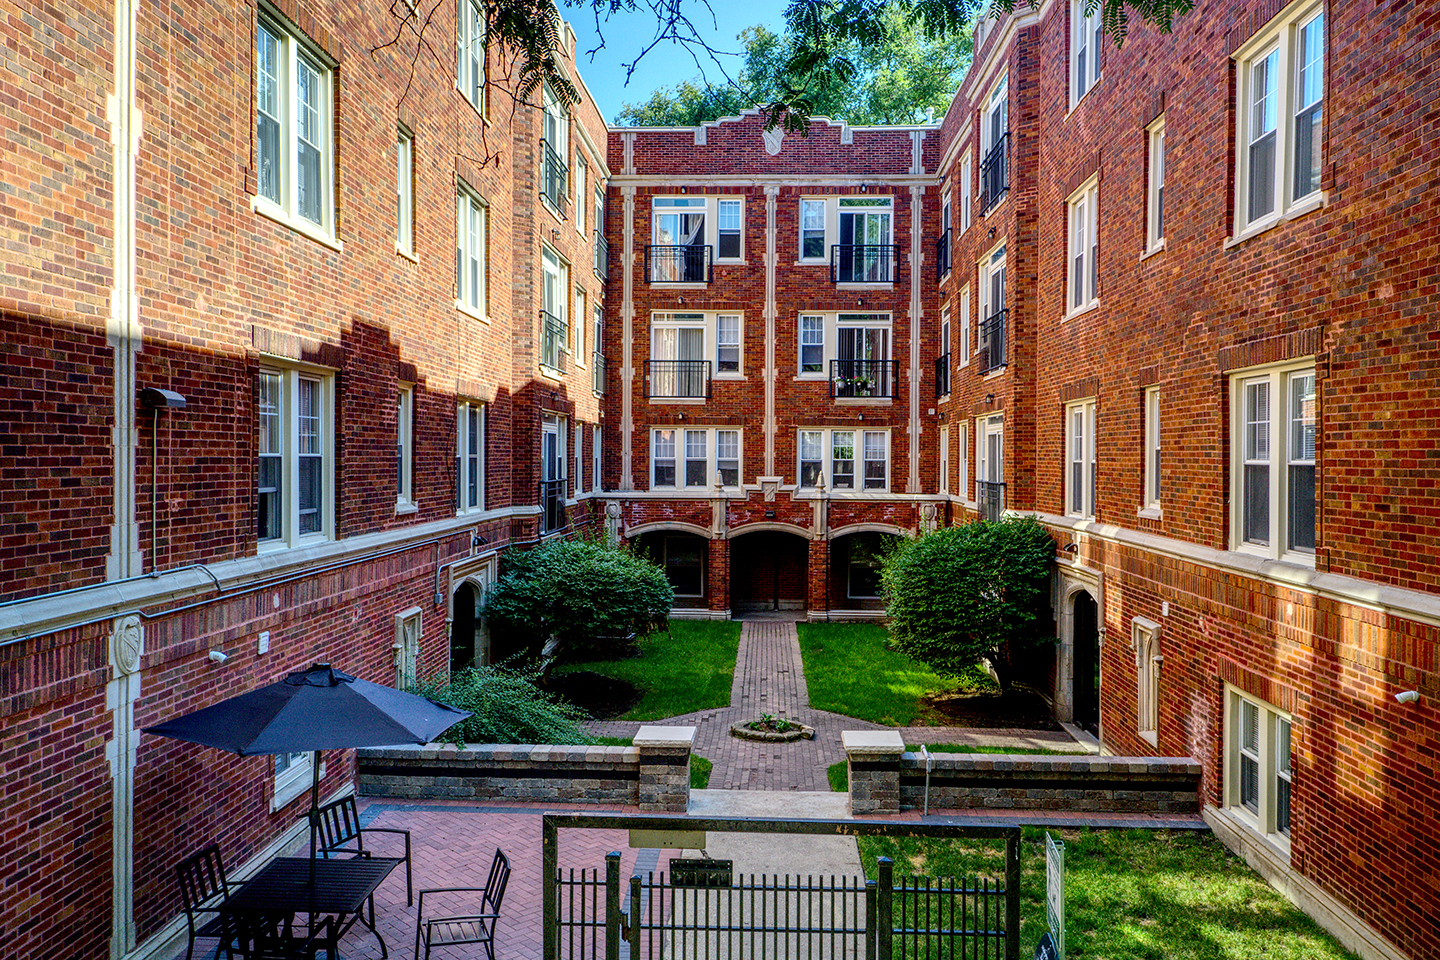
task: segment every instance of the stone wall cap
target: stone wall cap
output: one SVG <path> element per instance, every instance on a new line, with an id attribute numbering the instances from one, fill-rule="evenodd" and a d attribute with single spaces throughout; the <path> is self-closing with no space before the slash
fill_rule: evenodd
<path id="1" fill-rule="evenodd" d="M 847 754 L 859 756 L 897 756 L 905 752 L 905 746 L 899 730 L 882 730 L 880 731 L 842 731 L 842 745 Z"/>
<path id="2" fill-rule="evenodd" d="M 676 747 L 691 748 L 693 744 L 697 728 L 693 726 L 644 725 L 640 727 L 632 742 L 635 747 Z"/>

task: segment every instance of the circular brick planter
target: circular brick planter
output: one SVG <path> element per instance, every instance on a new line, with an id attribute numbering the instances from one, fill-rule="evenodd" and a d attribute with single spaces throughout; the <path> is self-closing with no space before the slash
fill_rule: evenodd
<path id="1" fill-rule="evenodd" d="M 784 732 L 778 732 L 752 729 L 747 725 L 758 721 L 747 721 L 733 724 L 730 729 L 731 736 L 748 741 L 776 743 L 792 742 L 803 739 L 813 740 L 815 733 L 814 728 L 794 721 L 788 721 L 791 728 Z"/>

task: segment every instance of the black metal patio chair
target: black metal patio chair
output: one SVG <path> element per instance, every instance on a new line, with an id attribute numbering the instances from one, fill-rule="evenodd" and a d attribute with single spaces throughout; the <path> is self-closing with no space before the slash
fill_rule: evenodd
<path id="1" fill-rule="evenodd" d="M 351 795 L 331 802 L 319 808 L 320 833 L 317 840 L 316 855 L 327 859 L 339 856 L 361 857 L 373 859 L 391 859 L 405 864 L 407 887 L 407 906 L 414 903 L 411 861 L 411 846 L 410 831 L 393 828 L 361 827 L 355 796 Z M 365 835 L 379 833 L 399 835 L 404 839 L 404 857 L 380 858 L 374 850 L 365 848 Z"/>
<path id="2" fill-rule="evenodd" d="M 494 937 L 502 902 L 511 870 L 508 860 L 501 850 L 497 848 L 486 885 L 482 888 L 455 887 L 420 890 L 416 933 L 415 960 L 420 960 L 422 942 L 425 960 L 429 960 L 432 948 L 471 944 L 484 944 L 488 960 L 495 960 Z M 440 894 L 479 894 L 479 912 L 426 916 L 426 897 Z M 449 898 L 446 902 L 455 903 L 460 898 Z"/>
<path id="3" fill-rule="evenodd" d="M 227 877 L 218 843 L 214 843 L 185 858 L 177 865 L 177 876 L 187 921 L 188 937 L 186 960 L 191 960 L 197 938 L 219 938 L 223 935 L 220 914 L 221 906 L 239 884 L 231 884 Z"/>

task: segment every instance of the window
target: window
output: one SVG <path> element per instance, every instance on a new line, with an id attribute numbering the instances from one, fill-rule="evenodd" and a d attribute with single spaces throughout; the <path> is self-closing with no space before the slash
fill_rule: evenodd
<path id="1" fill-rule="evenodd" d="M 656 197 L 653 201 L 653 243 L 647 250 L 648 265 L 647 274 L 649 282 L 674 282 L 705 283 L 709 281 L 713 250 L 707 243 L 706 223 L 708 209 L 714 204 L 703 197 Z"/>
<path id="2" fill-rule="evenodd" d="M 883 491 L 888 489 L 889 431 L 859 431 L 844 429 L 799 430 L 798 437 L 799 487 L 811 489 L 818 488 L 824 478 L 825 459 L 828 454 L 830 473 L 828 488 L 833 491 L 852 491 L 857 489 L 857 465 L 859 472 L 858 482 L 863 489 Z"/>
<path id="3" fill-rule="evenodd" d="M 957 427 L 957 450 L 958 454 L 957 475 L 957 491 L 964 500 L 973 502 L 973 492 L 969 484 L 969 438 L 968 423 L 959 423 Z"/>
<path id="4" fill-rule="evenodd" d="M 692 598 L 705 596 L 706 566 L 708 548 L 706 539 L 693 535 L 677 534 L 662 537 L 663 548 L 662 566 L 676 596 Z"/>
<path id="5" fill-rule="evenodd" d="M 597 296 L 593 309 L 592 350 L 592 393 L 597 396 L 603 396 L 607 390 L 605 360 L 603 349 L 603 301 Z"/>
<path id="6" fill-rule="evenodd" d="M 588 190 L 587 181 L 588 171 L 587 164 L 577 154 L 574 183 L 575 195 L 575 206 L 574 219 L 577 232 L 583 235 L 586 231 L 586 216 L 588 200 Z"/>
<path id="7" fill-rule="evenodd" d="M 413 175 L 413 135 L 401 127 L 397 132 L 396 148 L 397 162 L 397 230 L 396 239 L 397 251 L 413 255 L 414 188 Z"/>
<path id="8" fill-rule="evenodd" d="M 682 488 L 696 490 L 712 490 L 716 479 L 724 487 L 739 487 L 741 474 L 740 431 L 732 428 L 657 428 L 652 431 L 652 488 Z"/>
<path id="9" fill-rule="evenodd" d="M 412 607 L 396 615 L 395 622 L 396 631 L 394 644 L 396 673 L 395 684 L 396 689 L 405 690 L 415 685 L 418 678 L 418 667 L 420 644 L 422 633 L 422 608 Z"/>
<path id="10" fill-rule="evenodd" d="M 881 398 L 893 397 L 897 376 L 891 356 L 891 314 L 839 313 L 800 316 L 799 372 L 802 377 L 818 379 L 831 378 L 832 396 L 846 398 L 864 397 Z M 826 347 L 835 344 L 833 357 Z"/>
<path id="11" fill-rule="evenodd" d="M 893 245 L 891 226 L 893 201 L 889 198 L 840 197 L 838 201 L 839 244 L 832 258 L 833 281 L 840 283 L 882 283 L 894 281 L 896 270 L 896 249 Z"/>
<path id="12" fill-rule="evenodd" d="M 1241 234 L 1267 225 L 1312 198 L 1318 201 L 1322 158 L 1321 129 L 1324 82 L 1324 14 L 1321 5 L 1301 3 L 1291 6 L 1236 52 L 1237 99 L 1237 146 L 1236 233 Z"/>
<path id="13" fill-rule="evenodd" d="M 827 257 L 826 242 L 827 202 L 822 199 L 802 199 L 801 204 L 800 261 L 824 261 Z"/>
<path id="14" fill-rule="evenodd" d="M 1100 75 L 1101 61 L 1102 20 L 1100 0 L 1074 0 L 1071 6 L 1072 36 L 1071 41 L 1071 105 L 1072 109 L 1098 81 Z"/>
<path id="15" fill-rule="evenodd" d="M 274 776 L 271 806 L 272 812 L 279 809 L 309 790 L 313 777 L 312 769 L 313 757 L 310 752 L 276 754 L 274 764 Z M 322 762 L 320 774 L 324 776 L 324 766 Z"/>
<path id="16" fill-rule="evenodd" d="M 592 428 L 591 461 L 592 481 L 591 490 L 598 493 L 603 490 L 601 479 L 602 475 L 602 460 L 601 451 L 602 429 L 600 425 L 596 424 Z"/>
<path id="17" fill-rule="evenodd" d="M 978 333 L 978 347 L 982 356 L 982 373 L 987 373 L 1007 364 L 1006 257 L 1006 248 L 1002 245 L 981 263 L 980 302 L 981 320 Z"/>
<path id="18" fill-rule="evenodd" d="M 567 327 L 567 332 L 573 331 L 574 341 L 572 355 L 579 364 L 584 365 L 586 361 L 584 350 L 584 318 L 588 317 L 586 292 L 581 288 L 575 288 L 575 306 L 573 314 L 576 318 L 576 323 Z"/>
<path id="19" fill-rule="evenodd" d="M 709 318 L 704 314 L 657 313 L 652 316 L 651 339 L 651 358 L 649 366 L 649 396 L 663 398 L 708 398 L 710 387 L 710 363 L 706 346 Z"/>
<path id="20" fill-rule="evenodd" d="M 969 152 L 970 148 L 968 143 L 965 148 L 965 155 L 961 162 L 960 182 L 960 218 L 959 227 L 962 234 L 970 227 L 972 214 L 972 185 L 973 175 L 972 160 Z"/>
<path id="21" fill-rule="evenodd" d="M 414 387 L 409 385 L 401 385 L 398 391 L 397 414 L 397 506 L 413 506 L 413 477 L 412 473 L 413 455 L 413 419 Z"/>
<path id="22" fill-rule="evenodd" d="M 1066 474 L 1065 507 L 1067 515 L 1092 519 L 1095 515 L 1096 481 L 1095 401 L 1091 399 L 1068 405 L 1066 409 Z"/>
<path id="23" fill-rule="evenodd" d="M 823 375 L 824 371 L 825 317 L 813 315 L 801 315 L 800 320 L 800 373 L 805 374 L 810 373 Z"/>
<path id="24" fill-rule="evenodd" d="M 967 284 L 960 292 L 959 303 L 959 362 L 962 367 L 969 365 L 971 355 L 970 289 Z"/>
<path id="25" fill-rule="evenodd" d="M 976 500 L 981 517 L 988 519 L 999 519 L 1004 509 L 1004 426 L 1002 414 L 976 420 L 975 434 L 976 446 Z"/>
<path id="26" fill-rule="evenodd" d="M 318 232 L 328 240 L 333 234 L 333 73 L 300 38 L 280 26 L 278 22 L 263 14 L 258 20 L 256 36 L 256 117 L 257 209 L 306 232 Z"/>
<path id="27" fill-rule="evenodd" d="M 333 511 L 332 377 L 300 369 L 261 369 L 257 384 L 258 463 L 257 468 L 257 537 L 262 549 L 296 546 L 303 541 L 330 537 Z"/>
<path id="28" fill-rule="evenodd" d="M 1008 76 L 1001 79 L 986 101 L 982 109 L 981 130 L 981 161 L 980 172 L 982 213 L 987 213 L 1007 194 L 1009 185 L 1008 118 Z"/>
<path id="29" fill-rule="evenodd" d="M 1145 452 L 1144 473 L 1144 505 L 1146 509 L 1159 510 L 1161 499 L 1161 444 L 1160 391 L 1158 387 L 1148 387 L 1144 394 L 1144 420 L 1145 428 L 1144 448 Z"/>
<path id="30" fill-rule="evenodd" d="M 876 535 L 853 535 L 848 537 L 847 562 L 847 599 L 879 600 L 881 575 L 884 559 L 883 546 Z"/>
<path id="31" fill-rule="evenodd" d="M 542 284 L 541 341 L 540 364 L 556 372 L 563 372 L 562 352 L 568 347 L 569 335 L 566 317 L 569 287 L 568 267 L 552 249 L 542 245 Z"/>
<path id="32" fill-rule="evenodd" d="M 717 260 L 740 260 L 742 256 L 742 201 L 738 199 L 719 199 L 717 203 L 717 245 L 716 256 Z"/>
<path id="33" fill-rule="evenodd" d="M 457 87 L 465 98 L 475 109 L 483 114 L 485 109 L 484 92 L 486 65 L 486 41 L 487 23 L 484 5 L 476 0 L 457 0 L 457 60 L 456 81 Z"/>
<path id="34" fill-rule="evenodd" d="M 936 398 L 948 395 L 951 391 L 950 377 L 952 356 L 951 349 L 951 323 L 950 308 L 948 304 L 941 308 L 940 323 L 940 339 L 939 348 L 941 352 L 936 361 Z"/>
<path id="35" fill-rule="evenodd" d="M 1137 732 L 1153 746 L 1157 744 L 1158 718 L 1158 686 L 1160 670 L 1163 660 L 1159 648 L 1160 624 L 1143 617 L 1135 617 L 1132 621 L 1132 644 L 1135 655 L 1137 686 Z"/>
<path id="36" fill-rule="evenodd" d="M 950 477 L 950 429 L 948 424 L 941 426 L 939 436 L 938 477 L 938 491 L 942 494 L 948 494 L 950 489 L 949 483 Z"/>
<path id="37" fill-rule="evenodd" d="M 738 374 L 740 370 L 740 315 L 721 315 L 716 318 L 717 363 L 716 369 L 719 374 L 729 373 Z"/>
<path id="38" fill-rule="evenodd" d="M 578 421 L 574 425 L 573 449 L 574 471 L 573 475 L 574 479 L 575 492 L 577 496 L 584 490 L 584 467 L 583 450 L 584 425 Z"/>
<path id="39" fill-rule="evenodd" d="M 542 85 L 543 129 L 540 147 L 540 193 L 554 211 L 563 216 L 566 196 L 569 171 L 568 152 L 568 109 L 547 83 Z"/>
<path id="40" fill-rule="evenodd" d="M 1098 242 L 1098 181 L 1092 180 L 1071 196 L 1068 205 L 1069 230 L 1068 283 L 1068 311 L 1073 314 L 1096 305 L 1098 295 L 1098 269 L 1097 264 Z"/>
<path id="41" fill-rule="evenodd" d="M 488 208 L 480 197 L 462 185 L 457 192 L 456 300 L 459 307 L 481 318 L 486 315 L 488 305 L 487 286 L 487 224 Z"/>
<path id="42" fill-rule="evenodd" d="M 1287 849 L 1290 834 L 1292 766 L 1292 723 L 1289 715 L 1227 686 L 1225 796 L 1227 807 L 1243 821 Z"/>
<path id="43" fill-rule="evenodd" d="M 566 446 L 568 431 L 566 417 L 550 413 L 541 413 L 541 481 L 540 485 L 541 533 L 562 529 L 567 523 L 565 507 L 567 496 L 567 461 Z"/>
<path id="44" fill-rule="evenodd" d="M 1315 457 L 1317 421 L 1315 370 L 1306 363 L 1238 374 L 1232 377 L 1235 461 L 1232 471 L 1234 514 L 1232 521 L 1234 549 L 1309 564 L 1314 562 L 1315 538 Z"/>
<path id="45" fill-rule="evenodd" d="M 457 406 L 456 452 L 457 464 L 457 513 L 461 514 L 484 509 L 484 442 L 485 438 L 484 405 L 462 400 Z"/>
<path id="46" fill-rule="evenodd" d="M 1164 244 L 1165 132 L 1163 116 L 1148 129 L 1148 158 L 1149 162 L 1147 199 L 1147 251 L 1154 251 L 1162 248 Z"/>

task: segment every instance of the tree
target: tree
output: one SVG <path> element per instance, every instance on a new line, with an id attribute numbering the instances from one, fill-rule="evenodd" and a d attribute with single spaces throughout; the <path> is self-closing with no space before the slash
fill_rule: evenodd
<path id="1" fill-rule="evenodd" d="M 855 124 L 890 124 L 915 122 L 924 118 L 927 108 L 943 114 L 970 61 L 972 44 L 968 34 L 957 39 L 925 37 L 916 22 L 904 22 L 897 7 L 882 14 L 887 30 L 881 43 L 864 48 L 852 43 L 845 56 L 856 67 L 841 80 L 826 84 L 813 103 L 813 113 Z M 782 37 L 761 25 L 743 31 L 744 61 L 734 83 L 705 83 L 702 77 L 656 92 L 643 105 L 626 104 L 615 120 L 622 125 L 692 125 L 726 116 L 757 104 L 768 105 L 785 97 L 784 69 L 799 40 L 792 33 Z"/>
<path id="2" fill-rule="evenodd" d="M 675 596 L 661 568 L 620 546 L 601 540 L 553 539 L 527 550 L 512 548 L 502 554 L 500 576 L 487 597 L 486 612 L 492 631 L 510 631 L 521 648 L 538 651 L 551 636 L 557 638 L 567 652 L 587 652 L 602 657 L 615 651 L 617 639 L 644 630 L 649 624 L 667 617 Z"/>
<path id="3" fill-rule="evenodd" d="M 990 665 L 1003 691 L 1011 688 L 1018 658 L 1027 651 L 1055 640 L 1040 633 L 1039 624 L 1054 558 L 1054 541 L 1034 518 L 1011 517 L 998 521 L 979 521 L 956 527 L 947 527 L 903 544 L 887 558 L 881 579 L 892 640 L 903 653 L 944 675 L 957 676 L 965 669 L 984 662 Z"/>
<path id="4" fill-rule="evenodd" d="M 472 716 L 446 730 L 436 739 L 461 746 L 470 743 L 535 744 L 587 744 L 593 741 L 580 724 L 588 718 L 584 711 L 540 690 L 535 673 L 503 667 L 466 667 L 448 679 L 438 675 L 415 685 L 410 691 L 470 712 Z"/>

